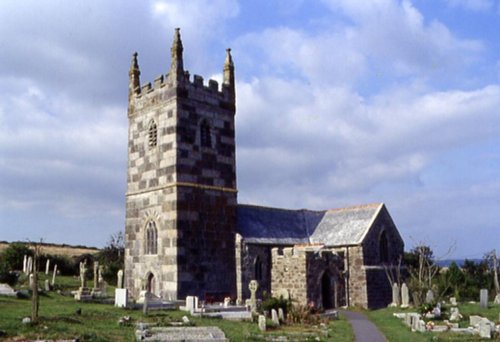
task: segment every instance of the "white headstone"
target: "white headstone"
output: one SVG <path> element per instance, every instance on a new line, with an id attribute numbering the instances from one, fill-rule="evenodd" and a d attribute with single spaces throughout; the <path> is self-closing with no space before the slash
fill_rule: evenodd
<path id="1" fill-rule="evenodd" d="M 456 297 L 450 297 L 450 304 L 453 306 L 457 306 L 457 302 Z"/>
<path id="2" fill-rule="evenodd" d="M 403 283 L 401 287 L 401 301 L 402 299 L 401 307 L 403 308 L 407 308 L 409 305 L 409 291 L 407 286 L 406 283 Z"/>
<path id="3" fill-rule="evenodd" d="M 494 304 L 500 304 L 500 293 L 496 295 L 494 300 Z"/>
<path id="4" fill-rule="evenodd" d="M 284 312 L 282 308 L 280 308 L 282 307 L 278 308 L 278 317 L 280 321 L 284 322 L 285 320 Z"/>
<path id="5" fill-rule="evenodd" d="M 50 259 L 47 259 L 46 261 L 46 265 L 45 274 L 48 275 L 49 273 L 50 263 Z"/>
<path id="6" fill-rule="evenodd" d="M 115 291 L 115 301 L 114 305 L 117 307 L 127 307 L 128 303 L 128 290 L 126 289 L 116 288 Z"/>
<path id="7" fill-rule="evenodd" d="M 488 290 L 486 289 L 481 289 L 480 292 L 480 308 L 488 308 Z"/>
<path id="8" fill-rule="evenodd" d="M 26 268 L 27 270 L 27 255 L 24 255 L 23 264 L 23 273 L 27 274 L 25 273 L 27 273 Z"/>
<path id="9" fill-rule="evenodd" d="M 225 297 L 224 300 L 224 307 L 226 308 L 230 306 L 231 298 L 229 297 Z"/>
<path id="10" fill-rule="evenodd" d="M 400 297 L 399 286 L 397 283 L 393 283 L 392 288 L 392 304 L 395 306 L 399 306 L 400 302 Z"/>
<path id="11" fill-rule="evenodd" d="M 273 324 L 279 326 L 280 324 L 277 311 L 274 309 L 272 309 L 271 312 L 271 317 Z"/>
<path id="12" fill-rule="evenodd" d="M 32 289 L 33 287 L 34 282 L 34 278 L 33 274 L 30 274 L 29 277 L 29 288 Z"/>
<path id="13" fill-rule="evenodd" d="M 123 270 L 120 269 L 117 274 L 117 288 L 122 288 L 123 286 Z"/>
<path id="14" fill-rule="evenodd" d="M 266 331 L 266 319 L 264 315 L 259 315 L 258 322 L 258 326 L 261 332 L 262 331 Z"/>
<path id="15" fill-rule="evenodd" d="M 52 285 L 53 287 L 55 283 L 55 279 L 57 272 L 57 264 L 54 265 L 52 280 Z"/>
<path id="16" fill-rule="evenodd" d="M 93 266 L 94 276 L 93 280 L 94 280 L 93 284 L 93 288 L 96 289 L 100 288 L 99 287 L 98 280 L 99 261 L 95 261 Z"/>
<path id="17" fill-rule="evenodd" d="M 48 291 L 46 292 L 50 291 L 49 279 L 45 279 L 44 283 L 45 291 Z"/>
<path id="18" fill-rule="evenodd" d="M 490 322 L 485 321 L 487 320 L 481 320 L 479 324 L 479 334 L 481 338 L 484 338 L 491 339 L 492 326 L 491 326 Z"/>
<path id="19" fill-rule="evenodd" d="M 425 302 L 428 303 L 432 303 L 434 300 L 434 294 L 432 290 L 430 289 L 429 289 L 426 294 Z"/>
<path id="20" fill-rule="evenodd" d="M 31 256 L 29 256 L 28 259 L 27 263 L 26 274 L 30 274 L 32 271 L 32 266 L 33 260 Z"/>

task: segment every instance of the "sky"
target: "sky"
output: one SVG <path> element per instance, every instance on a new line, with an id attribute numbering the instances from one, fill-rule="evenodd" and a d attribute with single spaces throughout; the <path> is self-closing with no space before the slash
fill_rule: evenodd
<path id="1" fill-rule="evenodd" d="M 103 247 L 111 235 L 124 230 L 127 154 L 127 115 L 128 71 L 132 54 L 137 50 L 143 84 L 168 71 L 174 28 L 180 27 L 184 48 L 184 67 L 193 74 L 221 80 L 226 48 L 231 47 L 236 71 L 237 112 L 236 117 L 238 202 L 285 208 L 329 209 L 384 201 L 404 240 L 406 251 L 420 244 L 429 245 L 437 258 L 479 258 L 500 244 L 500 0 L 251 0 L 151 0 L 124 1 L 4 0 L 0 2 L 0 241 L 42 241 Z"/>

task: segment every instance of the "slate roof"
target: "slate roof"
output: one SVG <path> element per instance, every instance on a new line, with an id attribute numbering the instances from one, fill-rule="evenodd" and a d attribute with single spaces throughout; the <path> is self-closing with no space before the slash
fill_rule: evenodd
<path id="1" fill-rule="evenodd" d="M 355 245 L 360 244 L 383 206 L 382 202 L 378 203 L 323 211 L 302 210 L 291 210 L 238 204 L 237 213 L 237 231 L 247 242 L 264 244 L 287 245 L 310 243 L 321 243 L 327 246 Z"/>

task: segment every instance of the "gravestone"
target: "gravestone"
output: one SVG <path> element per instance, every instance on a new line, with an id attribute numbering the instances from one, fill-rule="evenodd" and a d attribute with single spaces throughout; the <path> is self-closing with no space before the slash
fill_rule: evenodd
<path id="1" fill-rule="evenodd" d="M 425 302 L 428 303 L 432 303 L 434 300 L 434 294 L 432 290 L 433 289 L 429 289 L 426 294 Z"/>
<path id="2" fill-rule="evenodd" d="M 122 289 L 119 288 L 115 289 L 115 299 L 114 306 L 119 307 L 127 307 L 128 303 L 128 290 L 126 289 Z"/>
<path id="3" fill-rule="evenodd" d="M 29 277 L 29 288 L 32 289 L 33 287 L 34 282 L 34 278 L 33 274 L 30 274 Z"/>
<path id="4" fill-rule="evenodd" d="M 32 269 L 32 266 L 33 260 L 31 256 L 29 256 L 28 259 L 27 263 L 26 272 L 27 275 L 31 273 Z"/>
<path id="5" fill-rule="evenodd" d="M 79 265 L 80 275 L 81 288 L 85 288 L 86 286 L 86 281 L 85 274 L 87 269 L 86 266 L 86 260 L 82 261 L 81 261 Z"/>
<path id="6" fill-rule="evenodd" d="M 496 295 L 494 300 L 494 304 L 500 304 L 500 293 Z"/>
<path id="7" fill-rule="evenodd" d="M 478 328 L 480 337 L 483 338 L 491 339 L 492 326 L 491 325 L 489 321 L 485 320 L 481 320 L 479 323 L 479 327 Z"/>
<path id="8" fill-rule="evenodd" d="M 480 292 L 480 308 L 488 308 L 488 290 L 486 289 L 481 289 Z"/>
<path id="9" fill-rule="evenodd" d="M 280 321 L 284 322 L 285 320 L 284 312 L 282 308 L 280 306 L 278 309 L 278 317 Z"/>
<path id="10" fill-rule="evenodd" d="M 57 264 L 54 265 L 52 280 L 52 285 L 53 287 L 55 283 L 55 279 L 57 272 Z"/>
<path id="11" fill-rule="evenodd" d="M 405 308 L 409 307 L 409 291 L 407 286 L 406 283 L 403 283 L 401 287 L 401 298 L 402 302 L 400 307 Z"/>
<path id="12" fill-rule="evenodd" d="M 274 325 L 279 326 L 280 324 L 277 311 L 274 309 L 272 309 L 271 312 L 271 318 Z"/>
<path id="13" fill-rule="evenodd" d="M 261 332 L 262 331 L 266 331 L 266 319 L 264 315 L 259 315 L 258 322 L 258 326 Z"/>
<path id="14" fill-rule="evenodd" d="M 50 291 L 50 289 L 49 280 L 47 279 L 45 279 L 44 284 L 45 291 L 48 291 L 46 292 Z"/>
<path id="15" fill-rule="evenodd" d="M 98 289 L 98 276 L 99 262 L 97 261 L 95 261 L 93 267 L 93 276 L 94 274 L 93 281 L 93 287 L 94 289 Z"/>
<path id="16" fill-rule="evenodd" d="M 27 273 L 26 268 L 27 270 L 27 255 L 24 255 L 23 264 L 23 273 L 27 274 L 25 273 Z"/>
<path id="17" fill-rule="evenodd" d="M 48 275 L 49 273 L 50 263 L 50 259 L 47 259 L 46 262 L 45 274 Z"/>
<path id="18" fill-rule="evenodd" d="M 249 283 L 249 288 L 251 295 L 250 299 L 250 303 L 251 311 L 256 311 L 257 307 L 257 305 L 256 292 L 259 286 L 258 282 L 255 280 L 251 280 Z"/>
<path id="19" fill-rule="evenodd" d="M 392 288 L 392 301 L 391 306 L 399 306 L 400 302 L 400 297 L 399 286 L 397 283 L 393 283 Z"/>
<path id="20" fill-rule="evenodd" d="M 199 300 L 197 296 L 187 296 L 186 299 L 186 306 L 185 304 L 186 311 L 188 311 L 192 314 L 198 311 L 198 302 Z"/>
<path id="21" fill-rule="evenodd" d="M 457 306 L 457 302 L 456 297 L 450 297 L 450 304 L 453 306 Z"/>
<path id="22" fill-rule="evenodd" d="M 460 321 L 463 317 L 460 313 L 458 308 L 456 307 L 451 307 L 450 310 L 450 315 L 449 320 L 452 321 Z"/>
<path id="23" fill-rule="evenodd" d="M 117 273 L 117 286 L 115 287 L 119 288 L 122 288 L 123 286 L 123 270 L 120 269 Z"/>

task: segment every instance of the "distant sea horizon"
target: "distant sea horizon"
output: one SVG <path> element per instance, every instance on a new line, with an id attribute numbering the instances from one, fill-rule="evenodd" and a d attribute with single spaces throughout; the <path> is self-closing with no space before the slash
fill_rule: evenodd
<path id="1" fill-rule="evenodd" d="M 436 264 L 441 267 L 448 267 L 454 262 L 458 265 L 456 266 L 462 267 L 466 260 L 472 261 L 477 264 L 478 263 L 479 263 L 484 259 L 470 258 L 466 258 L 462 259 L 448 259 L 440 260 L 436 261 Z"/>

